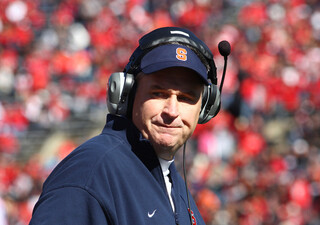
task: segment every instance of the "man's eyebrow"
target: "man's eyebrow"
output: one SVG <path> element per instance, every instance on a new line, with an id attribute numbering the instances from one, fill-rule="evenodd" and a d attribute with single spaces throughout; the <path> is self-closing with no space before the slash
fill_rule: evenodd
<path id="1" fill-rule="evenodd" d="M 159 89 L 163 90 L 167 89 L 162 87 L 158 84 L 154 84 L 150 86 L 152 87 L 150 88 L 155 89 Z"/>

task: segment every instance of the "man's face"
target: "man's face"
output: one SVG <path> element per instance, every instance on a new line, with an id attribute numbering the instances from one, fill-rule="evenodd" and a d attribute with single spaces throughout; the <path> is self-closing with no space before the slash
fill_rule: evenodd
<path id="1" fill-rule="evenodd" d="M 192 134 L 197 124 L 200 111 L 203 86 L 195 72 L 189 69 L 177 67 L 173 67 L 155 72 L 147 75 L 143 75 L 138 78 L 138 85 L 133 107 L 133 122 L 140 131 L 144 137 L 150 141 L 159 157 L 167 160 L 171 160 L 176 152 Z"/>

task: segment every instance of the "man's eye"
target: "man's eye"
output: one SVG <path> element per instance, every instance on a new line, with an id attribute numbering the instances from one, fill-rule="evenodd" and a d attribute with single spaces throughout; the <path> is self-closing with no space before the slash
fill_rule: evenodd
<path id="1" fill-rule="evenodd" d="M 164 97 L 165 97 L 165 94 L 163 92 L 159 92 L 155 91 L 153 93 L 152 91 L 152 96 L 159 98 Z"/>
<path id="2" fill-rule="evenodd" d="M 193 97 L 189 96 L 188 96 L 183 95 L 178 97 L 179 101 L 188 102 L 194 102 L 195 100 Z"/>

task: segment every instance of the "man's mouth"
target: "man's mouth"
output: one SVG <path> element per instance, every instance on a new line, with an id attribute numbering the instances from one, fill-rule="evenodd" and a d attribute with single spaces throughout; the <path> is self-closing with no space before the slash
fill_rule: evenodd
<path id="1" fill-rule="evenodd" d="M 173 124 L 169 124 L 171 125 L 162 123 L 156 122 L 153 124 L 156 125 L 156 126 L 165 128 L 170 129 L 180 128 L 183 126 L 176 124 L 178 125 Z"/>

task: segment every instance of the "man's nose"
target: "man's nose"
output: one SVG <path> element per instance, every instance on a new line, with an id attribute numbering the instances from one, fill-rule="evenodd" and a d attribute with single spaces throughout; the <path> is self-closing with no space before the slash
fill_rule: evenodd
<path id="1" fill-rule="evenodd" d="M 163 111 L 171 117 L 175 117 L 174 118 L 178 116 L 179 114 L 179 103 L 177 97 L 178 96 L 173 95 L 168 98 L 167 98 L 165 102 L 164 109 Z"/>

